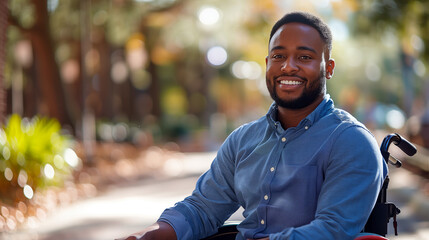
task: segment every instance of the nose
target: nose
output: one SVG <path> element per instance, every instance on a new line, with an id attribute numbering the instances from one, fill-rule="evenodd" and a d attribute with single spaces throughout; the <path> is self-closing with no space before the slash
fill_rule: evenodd
<path id="1" fill-rule="evenodd" d="M 287 74 L 294 73 L 299 70 L 299 69 L 296 63 L 293 58 L 287 58 L 284 62 L 281 67 L 281 71 Z"/>

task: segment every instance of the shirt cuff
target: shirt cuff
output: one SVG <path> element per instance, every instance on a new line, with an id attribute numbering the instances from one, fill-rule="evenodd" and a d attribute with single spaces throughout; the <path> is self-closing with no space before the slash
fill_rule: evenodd
<path id="1" fill-rule="evenodd" d="M 177 239 L 193 239 L 193 233 L 189 223 L 183 214 L 176 210 L 171 208 L 168 208 L 163 212 L 158 220 L 158 221 L 165 222 L 172 226 L 174 230 L 176 233 Z"/>

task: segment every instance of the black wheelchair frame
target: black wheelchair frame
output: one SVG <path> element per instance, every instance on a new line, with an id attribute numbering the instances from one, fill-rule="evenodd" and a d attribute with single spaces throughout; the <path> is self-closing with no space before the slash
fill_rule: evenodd
<path id="1" fill-rule="evenodd" d="M 393 218 L 393 224 L 395 235 L 398 235 L 397 230 L 397 225 L 396 216 L 400 213 L 400 209 L 396 207 L 396 205 L 390 202 L 387 202 L 387 190 L 389 182 L 389 176 L 387 176 L 384 182 L 376 203 L 368 220 L 363 231 L 365 232 L 374 233 L 384 236 L 388 235 L 387 234 L 388 228 L 388 224 L 391 218 Z M 398 168 L 400 168 L 402 165 L 401 161 L 390 155 L 389 151 L 389 147 L 392 142 L 399 147 L 403 152 L 412 157 L 417 151 L 416 147 L 411 143 L 404 138 L 399 135 L 400 134 L 394 133 L 396 134 L 391 134 L 385 137 L 381 145 L 380 149 L 384 159 L 386 162 L 391 164 Z"/>
<path id="2" fill-rule="evenodd" d="M 396 216 L 400 213 L 400 209 L 394 204 L 390 202 L 387 202 L 387 192 L 389 181 L 389 176 L 386 176 L 386 178 L 381 189 L 376 203 L 362 232 L 376 234 L 385 237 L 388 231 L 388 224 L 391 218 L 393 218 L 393 224 L 395 235 L 397 235 L 397 225 Z M 395 132 L 386 136 L 383 140 L 380 149 L 382 155 L 387 164 L 391 164 L 398 168 L 402 166 L 402 162 L 389 154 L 389 146 L 393 143 L 400 149 L 409 156 L 413 156 L 417 151 L 415 146 L 407 140 Z M 226 224 L 219 228 L 217 233 L 201 240 L 234 240 L 238 232 L 237 228 L 237 224 L 233 223 L 234 224 Z"/>

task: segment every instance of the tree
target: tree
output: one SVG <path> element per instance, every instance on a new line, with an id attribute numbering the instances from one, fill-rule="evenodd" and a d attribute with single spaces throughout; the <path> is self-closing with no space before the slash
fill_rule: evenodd
<path id="1" fill-rule="evenodd" d="M 420 38 L 423 43 L 429 43 L 429 27 L 427 23 L 429 20 L 429 1 L 413 0 L 404 1 L 400 0 L 366 0 L 361 2 L 361 7 L 359 11 L 355 13 L 355 29 L 357 33 L 365 33 L 382 34 L 389 30 L 394 29 L 399 37 L 403 40 L 405 50 L 411 53 L 413 51 L 420 51 L 419 54 L 427 61 L 429 61 L 429 47 L 427 47 L 416 49 L 407 49 L 410 48 L 415 48 L 415 46 L 411 46 L 414 40 L 412 38 L 416 36 Z"/>
<path id="2" fill-rule="evenodd" d="M 34 51 L 35 76 L 40 104 L 46 106 L 47 113 L 39 108 L 37 112 L 56 118 L 63 124 L 73 126 L 81 119 L 81 111 L 87 106 L 97 113 L 97 117 L 104 118 L 111 118 L 118 114 L 113 111 L 114 99 L 112 99 L 112 90 L 119 87 L 113 85 L 110 78 L 111 62 L 111 55 L 114 50 L 123 48 L 126 40 L 132 34 L 141 30 L 140 26 L 144 25 L 145 17 L 152 12 L 166 12 L 174 9 L 184 1 L 163 1 L 149 2 L 143 7 L 136 7 L 137 3 L 133 1 L 117 1 L 112 3 L 108 1 L 80 1 L 86 4 L 79 4 L 79 1 L 60 1 L 56 11 L 48 12 L 47 0 L 15 0 L 13 4 L 16 10 L 11 12 L 8 19 L 10 25 L 16 27 L 21 32 L 22 37 L 30 40 Z M 71 49 L 71 55 L 78 61 L 81 68 L 79 78 L 71 84 L 63 83 L 60 74 L 62 60 L 56 59 L 56 52 L 59 46 L 66 45 Z M 108 12 L 109 18 L 104 24 L 96 25 L 93 21 L 97 14 L 103 11 Z M 149 91 L 151 96 L 157 99 L 159 89 L 157 81 L 153 81 Z M 94 50 L 98 55 L 98 60 L 88 59 L 88 52 Z M 81 6 L 88 6 L 88 16 L 79 18 L 83 10 Z M 156 105 L 160 101 L 154 100 L 155 106 L 152 113 L 159 116 L 160 110 Z M 92 73 L 87 71 L 88 63 L 97 65 Z M 130 109 L 129 104 L 124 103 L 116 109 L 125 110 Z M 23 24 L 22 18 L 33 18 L 30 24 Z M 19 11 L 19 6 L 25 6 L 33 11 Z M 148 70 L 156 77 L 156 68 L 150 66 Z M 98 81 L 101 89 L 96 89 L 92 86 L 94 81 Z M 64 34 L 63 28 L 66 28 L 68 33 Z M 94 40 L 94 36 L 98 36 L 100 40 Z M 79 29 L 85 28 L 86 32 Z M 111 4 L 116 5 L 112 9 Z"/>
<path id="3" fill-rule="evenodd" d="M 355 33 L 368 35 L 368 33 L 384 42 L 386 33 L 395 35 L 399 39 L 398 50 L 398 57 L 400 61 L 400 69 L 403 87 L 398 91 L 398 95 L 403 94 L 403 105 L 402 107 L 408 116 L 413 115 L 412 109 L 415 104 L 415 95 L 427 95 L 421 90 L 425 88 L 423 79 L 425 76 L 425 70 L 429 60 L 429 27 L 427 23 L 429 20 L 429 1 L 411 0 L 407 1 L 397 0 L 365 0 L 360 3 L 360 8 L 354 15 L 353 29 Z"/>
<path id="4" fill-rule="evenodd" d="M 6 39 L 6 34 L 8 22 L 7 23 L 8 13 L 8 2 L 6 1 L 0 1 L 0 125 L 5 122 L 4 121 L 6 113 L 6 92 L 3 85 L 4 83 L 4 73 L 5 59 L 6 49 L 6 47 L 5 49 L 7 37 Z"/>
<path id="5" fill-rule="evenodd" d="M 37 81 L 42 104 L 47 106 L 47 110 L 46 115 L 57 119 L 61 124 L 73 127 L 74 125 L 68 113 L 64 96 L 64 91 L 61 80 L 58 66 L 55 59 L 54 46 L 50 33 L 49 16 L 47 6 L 47 0 L 31 0 L 31 3 L 34 8 L 34 22 L 31 27 L 24 27 L 16 17 L 11 14 L 9 16 L 9 24 L 10 24 L 18 28 L 24 36 L 28 38 L 32 43 L 35 58 Z"/>

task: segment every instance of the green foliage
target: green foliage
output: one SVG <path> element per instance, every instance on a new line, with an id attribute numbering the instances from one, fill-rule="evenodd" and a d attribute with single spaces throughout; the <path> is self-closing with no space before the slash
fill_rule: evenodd
<path id="1" fill-rule="evenodd" d="M 394 30 L 403 41 L 410 45 L 412 44 L 410 40 L 414 34 L 419 37 L 427 47 L 429 40 L 429 26 L 427 23 L 429 19 L 429 1 L 413 0 L 409 0 L 405 1 L 401 0 L 365 0 L 361 2 L 361 10 L 355 13 L 353 21 L 352 28 L 356 33 L 366 35 L 370 33 L 378 35 L 383 35 L 386 31 L 390 31 Z M 429 59 L 429 48 L 425 47 L 420 54 L 427 62 Z"/>
<path id="2" fill-rule="evenodd" d="M 34 25 L 35 13 L 35 9 L 33 4 L 28 0 L 10 0 L 9 3 L 10 15 L 24 28 L 29 28 L 33 26 Z"/>
<path id="3" fill-rule="evenodd" d="M 61 127 L 57 120 L 37 117 L 30 120 L 24 119 L 17 115 L 12 115 L 9 119 L 7 125 L 0 129 L 0 201 L 11 204 L 31 198 L 32 191 L 54 185 L 61 185 L 65 178 L 69 177 L 71 173 L 71 166 L 66 163 L 64 154 L 71 144 L 71 139 L 67 135 L 61 134 Z M 24 187 L 26 188 L 28 194 L 24 194 Z"/>

